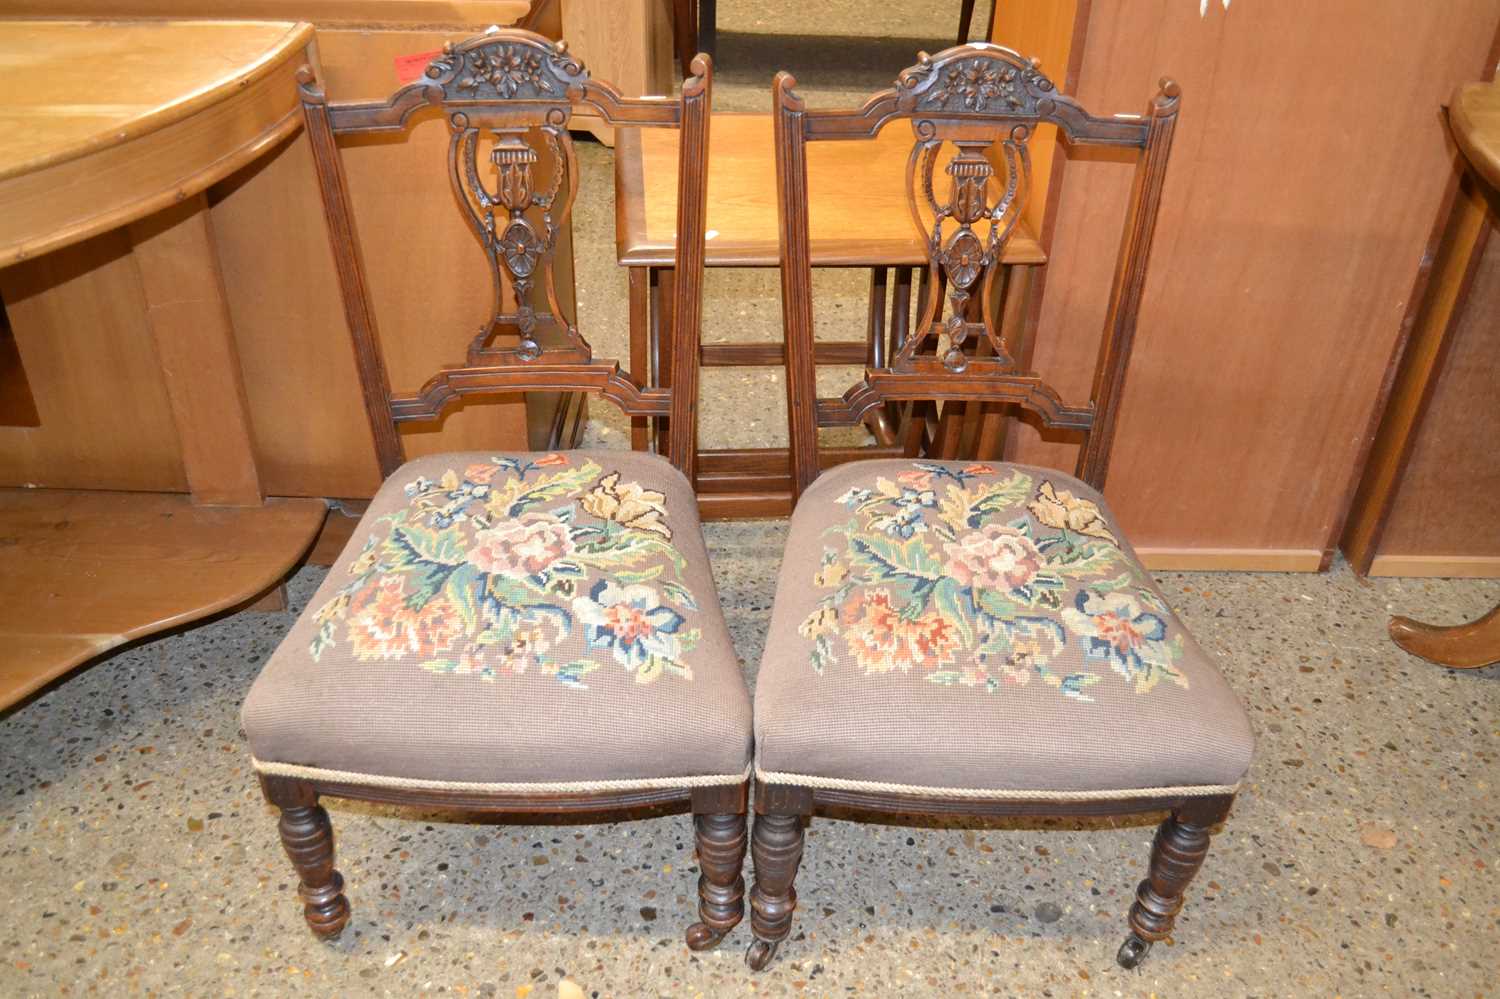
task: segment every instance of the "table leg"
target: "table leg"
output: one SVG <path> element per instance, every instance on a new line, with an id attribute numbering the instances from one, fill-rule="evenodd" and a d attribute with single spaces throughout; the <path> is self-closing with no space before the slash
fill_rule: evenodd
<path id="1" fill-rule="evenodd" d="M 1464 669 L 1477 668 L 1500 662 L 1500 605 L 1478 619 L 1465 624 L 1447 627 L 1433 626 L 1400 616 L 1392 617 L 1388 629 L 1393 641 L 1406 651 L 1440 665 Z"/>
<path id="2" fill-rule="evenodd" d="M 258 506 L 264 501 L 256 465 L 251 422 L 206 199 L 202 193 L 129 226 L 147 305 L 147 312 L 181 446 L 185 471 L 194 501 L 205 505 Z"/>
<path id="3" fill-rule="evenodd" d="M 651 268 L 650 308 L 651 318 L 649 325 L 651 331 L 650 356 L 651 384 L 658 387 L 670 388 L 673 350 L 675 269 L 670 267 Z M 667 417 L 652 417 L 655 454 L 668 454 L 670 429 Z"/>
<path id="4" fill-rule="evenodd" d="M 651 315 L 650 268 L 630 267 L 628 271 L 629 305 L 629 361 L 631 377 L 644 385 L 649 385 L 653 377 L 653 366 L 651 360 Z M 650 445 L 650 429 L 648 417 L 631 416 L 631 448 L 637 451 L 647 451 Z"/>
<path id="5" fill-rule="evenodd" d="M 888 275 L 887 268 L 880 266 L 871 268 L 871 280 L 868 306 L 866 342 L 867 346 L 866 365 L 871 368 L 884 368 L 889 364 L 886 325 L 886 306 Z M 865 417 L 866 426 L 881 445 L 888 446 L 894 443 L 896 439 L 890 416 L 885 407 L 879 407 Z"/>

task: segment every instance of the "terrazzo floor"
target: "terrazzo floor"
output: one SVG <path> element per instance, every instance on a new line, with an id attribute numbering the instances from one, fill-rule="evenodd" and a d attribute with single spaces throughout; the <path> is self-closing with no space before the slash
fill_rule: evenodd
<path id="1" fill-rule="evenodd" d="M 354 919 L 339 942 L 319 944 L 303 928 L 293 874 L 251 775 L 237 711 L 249 685 L 325 571 L 303 567 L 292 580 L 290 613 L 241 613 L 121 651 L 79 672 L 0 719 L 0 996 L 61 995 L 613 996 L 834 995 L 1254 996 L 1483 995 L 1496 992 L 1493 956 L 1500 947 L 1495 755 L 1500 731 L 1500 668 L 1460 673 L 1429 666 L 1396 650 L 1383 633 L 1389 612 L 1445 623 L 1469 619 L 1500 601 L 1500 582 L 1357 579 L 1341 563 L 1326 575 L 1158 573 L 1174 605 L 1248 706 L 1258 738 L 1258 754 L 1233 815 L 1217 838 L 1171 940 L 1134 973 L 1113 964 L 1127 908 L 1147 858 L 1154 822 L 863 822 L 818 817 L 810 827 L 794 931 L 771 970 L 753 976 L 740 960 L 749 932 L 743 925 L 717 951 L 693 956 L 680 942 L 696 901 L 689 818 L 679 815 L 602 825 L 500 825 L 488 820 L 329 801 Z M 941 41 L 830 38 L 838 58 L 821 59 L 766 32 L 883 36 L 912 21 L 911 7 L 725 3 L 717 106 L 759 109 L 777 52 L 804 53 L 810 99 L 844 101 L 884 84 L 912 51 Z M 735 645 L 753 684 L 786 529 L 782 521 L 707 525 L 706 536 Z M 606 355 L 623 351 L 624 279 L 613 261 L 608 150 L 583 144 L 584 194 L 576 217 L 581 325 Z M 777 372 L 730 369 L 705 384 L 703 436 L 707 445 L 768 444 L 782 435 Z M 711 272 L 704 332 L 708 339 L 780 335 L 775 272 Z M 863 316 L 860 279 L 820 273 L 820 324 Z M 593 406 L 590 444 L 622 447 L 625 424 L 605 406 Z M 946 3 L 929 5 L 938 40 L 957 16 Z"/>

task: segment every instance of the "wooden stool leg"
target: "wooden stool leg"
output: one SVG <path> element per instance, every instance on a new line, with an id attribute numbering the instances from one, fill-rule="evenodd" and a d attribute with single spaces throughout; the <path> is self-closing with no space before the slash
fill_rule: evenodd
<path id="1" fill-rule="evenodd" d="M 689 948 L 697 952 L 714 947 L 742 920 L 744 912 L 745 881 L 742 872 L 748 842 L 746 813 L 707 813 L 694 815 L 697 856 L 701 872 L 699 881 L 700 921 L 689 927 L 685 937 Z"/>
<path id="2" fill-rule="evenodd" d="M 755 939 L 746 954 L 747 964 L 754 970 L 763 970 L 773 959 L 781 941 L 788 935 L 796 905 L 794 882 L 803 852 L 804 841 L 803 816 L 811 813 L 812 795 L 808 789 L 790 786 L 757 784 L 756 816 L 752 834 L 751 850 L 756 879 L 751 894 L 751 923 Z"/>
<path id="3" fill-rule="evenodd" d="M 1135 901 L 1127 915 L 1131 932 L 1119 950 L 1116 961 L 1128 970 L 1137 967 L 1147 955 L 1153 943 L 1169 935 L 1183 903 L 1185 890 L 1200 868 L 1208 852 L 1211 826 L 1223 817 L 1224 808 L 1216 809 L 1177 809 L 1159 828 L 1154 841 L 1148 876 L 1139 884 Z"/>
<path id="4" fill-rule="evenodd" d="M 343 891 L 343 879 L 334 866 L 334 843 L 330 820 L 324 808 L 317 804 L 317 794 L 307 785 L 283 778 L 263 778 L 262 785 L 266 797 L 281 810 L 279 830 L 283 846 L 298 873 L 300 880 L 298 893 L 304 904 L 304 916 L 311 931 L 320 938 L 333 939 L 339 936 L 349 919 L 350 909 Z"/>

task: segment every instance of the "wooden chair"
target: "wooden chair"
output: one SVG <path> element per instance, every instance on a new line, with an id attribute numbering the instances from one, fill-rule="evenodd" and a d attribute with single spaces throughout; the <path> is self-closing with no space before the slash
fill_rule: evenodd
<path id="1" fill-rule="evenodd" d="M 404 464 L 399 423 L 437 419 L 451 402 L 499 392 L 575 390 L 595 391 L 630 413 L 666 415 L 691 427 L 696 395 L 710 61 L 700 55 L 678 101 L 630 99 L 591 77 L 561 43 L 509 29 L 448 46 L 417 81 L 381 103 L 327 104 L 310 71 L 302 73 L 302 99 L 370 423 L 385 481 L 343 554 L 250 691 L 242 717 L 265 796 L 280 809 L 281 839 L 300 877 L 306 922 L 319 937 L 337 936 L 350 916 L 321 795 L 504 814 L 613 813 L 636 806 L 689 806 L 695 815 L 701 919 L 686 934 L 694 950 L 712 946 L 741 919 L 750 733 L 750 702 L 716 597 L 690 485 L 692 449 L 676 447 L 672 460 L 629 452 L 431 455 Z M 456 196 L 489 263 L 496 294 L 490 318 L 469 343 L 465 362 L 440 370 L 415 394 L 392 395 L 383 366 L 335 136 L 401 130 L 424 108 L 441 111 L 451 131 L 447 167 Z M 588 343 L 558 308 L 551 291 L 552 249 L 576 193 L 577 172 L 567 126 L 573 109 L 589 108 L 611 126 L 681 129 L 679 237 L 686 261 L 674 301 L 677 336 L 673 389 L 646 389 L 614 363 L 592 359 Z"/>
<path id="2" fill-rule="evenodd" d="M 1130 933 L 1117 958 L 1131 968 L 1170 931 L 1186 887 L 1205 857 L 1211 827 L 1226 817 L 1253 750 L 1248 720 L 1230 687 L 1185 630 L 1130 547 L 1101 497 L 1178 107 L 1179 87 L 1165 79 L 1145 116 L 1092 117 L 1012 50 L 976 44 L 926 56 L 857 111 L 806 110 L 785 72 L 774 82 L 783 257 L 782 274 L 793 469 L 798 493 L 757 689 L 751 967 L 765 967 L 790 929 L 805 818 L 824 805 L 893 814 L 1028 815 L 1124 815 L 1168 811 L 1129 917 Z M 971 302 L 992 294 L 1001 254 L 1027 193 L 1027 140 L 1040 122 L 1054 122 L 1069 142 L 1137 149 L 1139 158 L 1091 399 L 1074 406 L 1012 360 L 1014 347 Z M 946 311 L 934 295 L 905 345 L 840 399 L 815 398 L 806 167 L 809 143 L 868 139 L 886 128 L 911 128 L 916 139 L 907 173 L 913 219 L 928 235 L 932 282 L 946 289 Z M 1082 432 L 1078 477 L 1017 465 L 897 459 L 844 464 L 819 476 L 818 419 L 849 425 L 887 401 L 968 398 L 1020 406 L 1048 426 Z"/>

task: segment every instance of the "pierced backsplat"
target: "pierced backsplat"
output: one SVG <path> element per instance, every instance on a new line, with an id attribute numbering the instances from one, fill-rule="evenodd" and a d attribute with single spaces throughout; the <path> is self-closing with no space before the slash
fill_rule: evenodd
<path id="1" fill-rule="evenodd" d="M 547 349 L 549 361 L 589 361 L 591 348 L 561 313 L 553 282 L 553 252 L 577 191 L 577 170 L 571 139 L 566 130 L 567 111 L 549 108 L 544 124 L 534 129 L 523 126 L 491 128 L 489 159 L 495 174 L 494 187 L 488 187 L 479 170 L 480 131 L 464 110 L 451 112 L 450 173 L 454 190 L 486 253 L 493 280 L 494 306 L 491 321 L 480 330 L 468 349 L 469 365 L 535 361 L 544 354 L 537 333 L 550 326 L 562 331 L 565 344 Z M 541 157 L 529 137 L 539 133 L 549 154 L 547 172 L 539 186 L 536 170 Z M 516 347 L 498 348 L 491 344 L 498 333 L 515 333 L 519 338 Z M 482 84 L 511 90 L 521 85 L 507 75 L 497 83 L 487 76 Z M 533 300 L 539 288 L 545 294 L 546 309 L 538 310 Z M 508 279 L 513 307 L 506 309 L 504 279 Z"/>
<path id="2" fill-rule="evenodd" d="M 940 204 L 934 193 L 934 176 L 943 141 L 931 120 L 913 122 L 919 138 L 909 162 L 908 177 L 914 222 L 929 233 L 929 264 L 937 287 L 946 284 L 950 311 L 946 321 L 937 321 L 938 295 L 930 296 L 914 335 L 902 346 L 892 367 L 896 370 L 919 370 L 923 365 L 918 353 L 929 339 L 936 338 L 935 356 L 946 370 L 962 373 L 974 359 L 963 349 L 971 337 L 985 337 L 994 355 L 983 362 L 987 367 L 1012 370 L 1011 355 L 994 324 L 993 291 L 1003 249 L 1020 218 L 1030 185 L 1029 128 L 1016 124 L 1008 137 L 992 146 L 1004 167 L 999 196 L 992 203 L 990 189 L 997 170 L 989 155 L 992 145 L 987 139 L 955 138 L 956 151 L 943 170 L 951 180 L 949 198 Z M 930 227 L 924 224 L 917 202 L 918 190 L 932 216 Z M 976 322 L 971 304 L 982 278 L 983 299 Z M 994 96 L 977 84 L 972 99 L 981 104 Z M 957 222 L 957 228 L 944 239 L 945 222 Z M 974 226 L 987 222 L 987 231 L 982 237 Z M 970 98 L 959 93 L 944 99 Z"/>
<path id="3" fill-rule="evenodd" d="M 947 49 L 901 72 L 894 87 L 875 94 L 856 110 L 809 109 L 795 91 L 796 79 L 783 72 L 774 81 L 789 423 L 794 497 L 819 475 L 818 428 L 854 425 L 900 401 L 1018 405 L 1050 429 L 1081 432 L 1078 476 L 1102 489 L 1144 284 L 1147 263 L 1181 91 L 1166 78 L 1144 114 L 1095 116 L 1055 88 L 1034 62 L 1000 45 L 972 44 Z M 998 328 L 997 291 L 1013 282 L 1001 279 L 1001 256 L 1020 219 L 1030 186 L 1028 143 L 1040 123 L 1052 124 L 1068 144 L 1131 148 L 1138 157 L 1090 398 L 1071 405 L 1039 374 L 1018 369 L 1015 344 L 1006 344 Z M 899 119 L 909 119 L 916 141 L 908 163 L 908 200 L 914 224 L 926 243 L 928 262 L 920 316 L 909 337 L 893 322 L 889 352 L 872 343 L 864 376 L 838 398 L 818 398 L 812 313 L 807 146 L 813 142 L 870 139 Z M 920 447 L 924 429 L 913 422 L 906 447 Z M 935 180 L 944 151 L 945 191 Z"/>
<path id="4" fill-rule="evenodd" d="M 382 472 L 388 476 L 406 459 L 397 424 L 435 421 L 461 397 L 536 392 L 595 392 L 632 416 L 667 417 L 675 428 L 695 426 L 704 234 L 705 186 L 712 66 L 709 57 L 698 55 L 677 99 L 628 98 L 607 82 L 592 79 L 564 44 L 523 29 L 499 29 L 450 45 L 427 66 L 423 76 L 380 101 L 329 103 L 310 66 L 298 73 L 302 103 L 367 414 Z M 447 167 L 454 193 L 487 258 L 494 290 L 488 318 L 471 339 L 463 363 L 443 365 L 413 393 L 393 393 L 380 348 L 376 319 L 362 262 L 337 135 L 405 132 L 413 115 L 427 109 L 440 109 L 450 128 Z M 594 359 L 590 347 L 559 307 L 553 279 L 554 254 L 576 196 L 579 173 L 567 128 L 575 107 L 614 128 L 672 128 L 679 132 L 677 278 L 675 283 L 671 388 L 649 385 L 611 360 Z M 695 454 L 691 430 L 671 435 L 669 460 L 691 478 Z"/>

